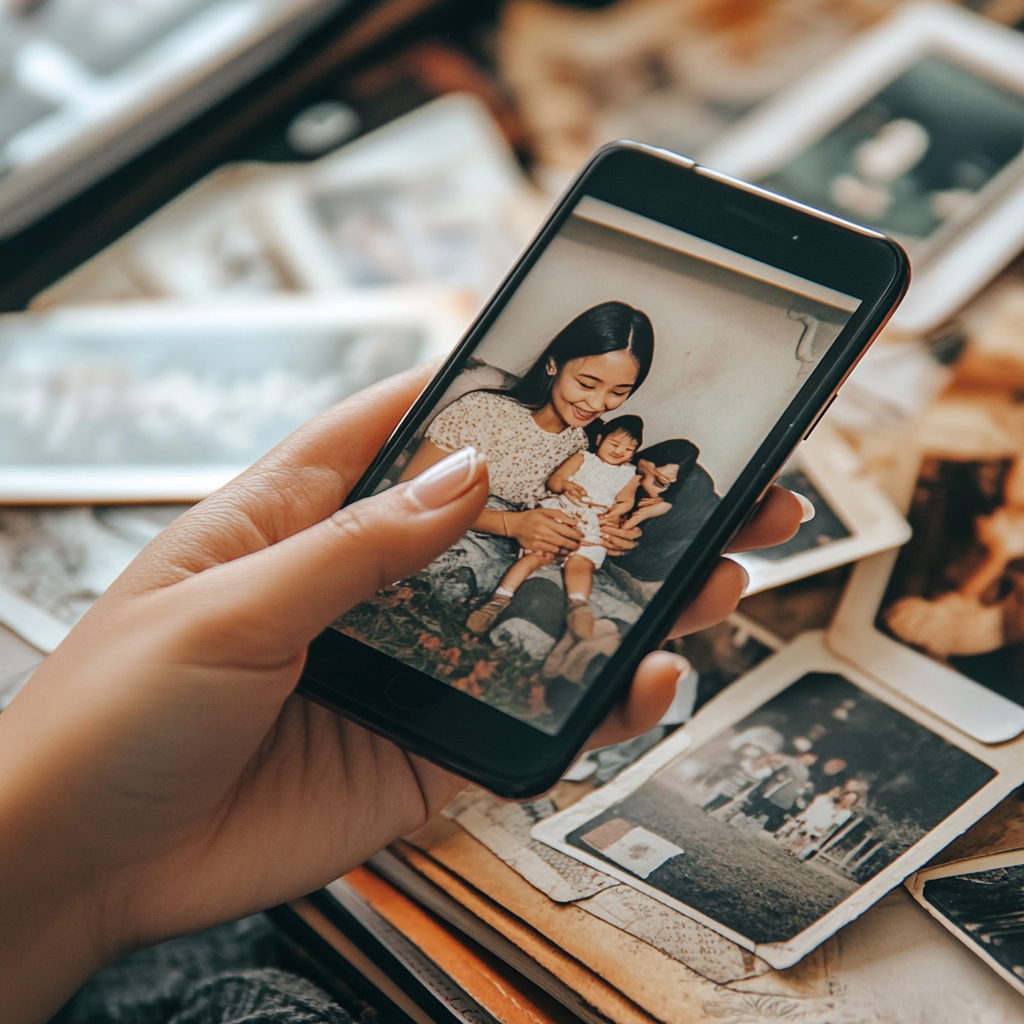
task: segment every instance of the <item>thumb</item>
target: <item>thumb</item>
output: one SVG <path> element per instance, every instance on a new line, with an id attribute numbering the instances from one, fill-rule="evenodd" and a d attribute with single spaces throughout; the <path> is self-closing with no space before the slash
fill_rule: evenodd
<path id="1" fill-rule="evenodd" d="M 254 660 L 287 660 L 342 614 L 383 587 L 422 568 L 462 537 L 482 510 L 489 489 L 484 457 L 471 446 L 448 456 L 411 480 L 347 506 L 327 519 L 269 547 L 201 573 L 182 584 L 194 590 L 188 607 L 208 626 L 211 645 L 222 647 L 225 630 L 248 645 Z"/>

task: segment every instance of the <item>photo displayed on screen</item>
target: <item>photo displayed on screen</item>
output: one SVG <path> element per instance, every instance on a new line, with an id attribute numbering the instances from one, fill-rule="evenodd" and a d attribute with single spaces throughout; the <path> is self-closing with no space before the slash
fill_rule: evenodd
<path id="1" fill-rule="evenodd" d="M 486 507 L 465 537 L 423 571 L 389 586 L 339 619 L 334 628 L 552 735 L 558 731 L 856 309 L 859 300 L 591 197 L 584 197 L 511 298 L 415 438 L 395 460 L 379 490 L 410 478 L 451 452 L 472 445 L 487 458 L 490 488 Z"/>

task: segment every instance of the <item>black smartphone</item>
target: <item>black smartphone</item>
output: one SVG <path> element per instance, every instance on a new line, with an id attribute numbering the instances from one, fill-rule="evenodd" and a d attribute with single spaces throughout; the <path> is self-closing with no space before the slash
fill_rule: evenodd
<path id="1" fill-rule="evenodd" d="M 888 238 L 647 146 L 624 142 L 602 148 L 581 171 L 525 253 L 374 461 L 348 502 L 386 489 L 466 445 L 473 445 L 488 458 L 490 497 L 473 530 L 425 570 L 395 583 L 341 617 L 311 647 L 299 692 L 503 796 L 534 796 L 554 784 L 625 689 L 642 657 L 660 644 L 681 608 L 692 599 L 797 444 L 813 427 L 904 293 L 910 278 L 906 254 Z"/>

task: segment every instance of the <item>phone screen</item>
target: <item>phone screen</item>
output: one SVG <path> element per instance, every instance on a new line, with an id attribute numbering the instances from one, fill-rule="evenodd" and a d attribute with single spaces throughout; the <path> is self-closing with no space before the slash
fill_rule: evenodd
<path id="1" fill-rule="evenodd" d="M 449 453 L 471 444 L 487 458 L 490 484 L 486 508 L 472 530 L 426 569 L 391 585 L 339 618 L 333 628 L 552 736 L 558 732 L 727 493 L 859 305 L 861 300 L 591 196 L 583 196 L 511 296 L 411 441 L 384 470 L 378 492 L 416 474 Z"/>

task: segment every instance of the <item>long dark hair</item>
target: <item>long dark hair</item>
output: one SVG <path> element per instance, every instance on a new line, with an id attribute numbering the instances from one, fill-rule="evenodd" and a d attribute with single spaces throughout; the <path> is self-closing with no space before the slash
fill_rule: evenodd
<path id="1" fill-rule="evenodd" d="M 650 319 L 645 313 L 619 301 L 609 301 L 594 306 L 578 315 L 558 332 L 529 370 L 505 393 L 530 409 L 539 410 L 548 403 L 555 379 L 565 364 L 571 360 L 626 350 L 632 355 L 638 366 L 638 373 L 631 391 L 638 389 L 649 373 L 654 353 L 654 332 Z M 555 374 L 548 372 L 549 361 L 555 363 Z"/>
<path id="2" fill-rule="evenodd" d="M 638 452 L 633 461 L 638 464 L 640 460 L 647 460 L 657 467 L 676 463 L 679 467 L 677 479 L 661 494 L 661 499 L 671 504 L 696 464 L 701 451 L 693 442 L 683 439 L 670 439 L 658 443 Z M 637 487 L 638 498 L 645 497 L 642 487 Z"/>

